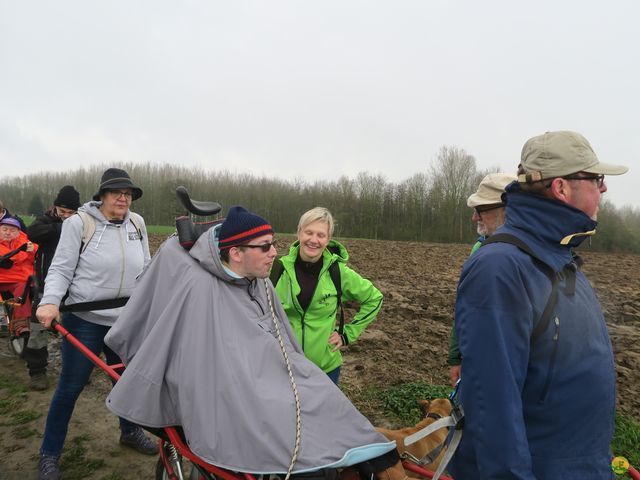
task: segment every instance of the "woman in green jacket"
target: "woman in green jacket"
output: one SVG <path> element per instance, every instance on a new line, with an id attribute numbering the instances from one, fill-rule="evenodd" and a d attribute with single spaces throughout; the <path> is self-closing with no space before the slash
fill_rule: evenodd
<path id="1" fill-rule="evenodd" d="M 349 256 L 344 246 L 332 239 L 334 224 L 332 214 L 325 208 L 317 207 L 303 214 L 299 221 L 297 234 L 298 240 L 292 244 L 288 254 L 280 258 L 282 273 L 275 282 L 276 291 L 297 337 L 307 357 L 325 372 L 338 385 L 342 358 L 340 349 L 356 340 L 369 323 L 375 319 L 382 305 L 383 295 L 374 285 L 346 265 Z M 344 325 L 338 319 L 342 301 L 354 301 L 360 304 L 360 310 L 349 323 Z M 341 299 L 335 286 L 333 281 L 340 281 Z"/>

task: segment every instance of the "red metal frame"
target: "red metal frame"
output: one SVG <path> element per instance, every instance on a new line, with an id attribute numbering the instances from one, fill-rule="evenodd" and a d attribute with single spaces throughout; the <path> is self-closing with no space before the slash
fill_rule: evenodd
<path id="1" fill-rule="evenodd" d="M 55 321 L 52 323 L 52 327 L 56 329 L 60 334 L 60 335 L 74 346 L 89 359 L 93 363 L 109 375 L 112 379 L 116 381 L 120 379 L 120 374 L 117 373 L 114 367 L 118 367 L 120 365 L 111 366 L 107 364 L 84 345 L 71 334 L 59 323 Z"/>

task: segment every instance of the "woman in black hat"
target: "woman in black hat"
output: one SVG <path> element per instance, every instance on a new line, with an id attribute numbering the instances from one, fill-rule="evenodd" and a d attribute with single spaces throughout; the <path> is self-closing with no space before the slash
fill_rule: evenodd
<path id="1" fill-rule="evenodd" d="M 96 354 L 104 352 L 108 363 L 120 363 L 119 359 L 104 343 L 104 337 L 121 312 L 122 301 L 131 295 L 137 278 L 150 258 L 146 226 L 141 216 L 130 211 L 131 203 L 142 196 L 142 189 L 133 182 L 126 171 L 110 167 L 103 174 L 99 188 L 92 201 L 80 207 L 77 214 L 63 222 L 60 240 L 46 278 L 44 293 L 36 314 L 39 321 L 48 328 L 53 320 L 60 317 L 59 307 L 66 293 L 65 307 L 73 309 L 62 314 L 62 324 L 88 348 Z M 59 459 L 75 403 L 91 374 L 94 365 L 70 344 L 62 343 L 62 367 L 59 380 L 50 407 L 43 440 L 39 465 L 40 479 L 59 479 Z M 139 426 L 120 418 L 120 443 L 145 454 L 157 454 L 157 446 L 143 432 Z M 92 302 L 91 311 L 87 311 L 83 304 Z"/>

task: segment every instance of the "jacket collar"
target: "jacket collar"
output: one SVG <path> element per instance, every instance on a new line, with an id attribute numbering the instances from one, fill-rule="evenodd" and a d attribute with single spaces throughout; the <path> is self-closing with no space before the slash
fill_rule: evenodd
<path id="1" fill-rule="evenodd" d="M 583 212 L 565 203 L 537 195 L 521 192 L 518 183 L 507 186 L 506 201 L 506 223 L 495 232 L 513 233 L 520 237 L 543 259 L 551 266 L 559 270 L 571 259 L 571 250 L 579 245 L 587 238 L 595 233 L 597 222 L 591 219 Z"/>

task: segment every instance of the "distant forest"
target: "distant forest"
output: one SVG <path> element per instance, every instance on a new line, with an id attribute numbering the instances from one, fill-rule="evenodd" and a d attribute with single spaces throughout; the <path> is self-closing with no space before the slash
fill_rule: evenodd
<path id="1" fill-rule="evenodd" d="M 466 204 L 467 197 L 474 192 L 483 176 L 491 172 L 477 169 L 475 158 L 457 147 L 443 146 L 425 172 L 417 173 L 398 183 L 387 181 L 384 176 L 363 172 L 352 178 L 343 176 L 336 180 L 287 180 L 221 171 L 205 171 L 173 165 L 125 164 L 100 165 L 63 173 L 48 172 L 0 179 L 0 198 L 13 214 L 30 215 L 41 214 L 53 201 L 58 190 L 65 184 L 73 184 L 80 192 L 82 201 L 89 201 L 96 191 L 103 171 L 109 167 L 124 168 L 144 191 L 142 198 L 133 203 L 132 210 L 142 214 L 149 225 L 173 225 L 175 216 L 184 212 L 175 195 L 176 186 L 185 185 L 194 199 L 218 201 L 223 207 L 223 214 L 230 205 L 240 204 L 268 219 L 278 232 L 295 232 L 300 214 L 315 206 L 326 206 L 336 217 L 336 236 L 392 240 L 449 243 L 471 243 L 476 237 L 475 226 L 470 220 L 472 212 Z M 640 211 L 628 207 L 618 208 L 604 199 L 599 214 L 598 233 L 581 247 L 592 250 L 640 253 Z"/>

